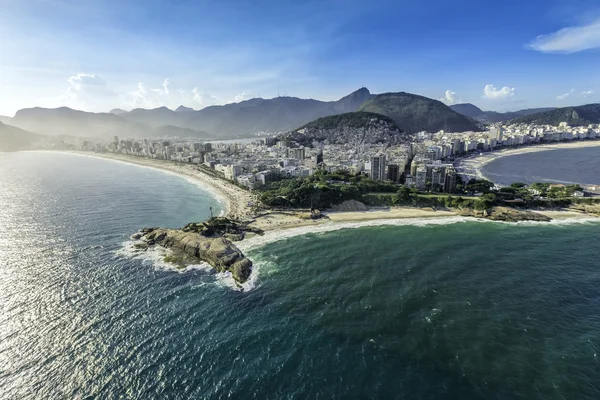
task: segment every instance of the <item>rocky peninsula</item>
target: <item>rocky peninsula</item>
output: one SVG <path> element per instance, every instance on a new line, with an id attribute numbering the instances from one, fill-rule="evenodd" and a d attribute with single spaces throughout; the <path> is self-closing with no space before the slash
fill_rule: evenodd
<path id="1" fill-rule="evenodd" d="M 131 238 L 139 241 L 133 245 L 138 249 L 145 250 L 157 245 L 169 250 L 173 253 L 164 260 L 184 265 L 196 263 L 200 261 L 206 262 L 219 272 L 230 272 L 235 281 L 239 284 L 246 282 L 252 273 L 252 262 L 233 244 L 232 240 L 242 240 L 246 232 L 262 233 L 254 229 L 248 228 L 244 225 L 226 218 L 213 218 L 205 222 L 191 223 L 180 229 L 156 228 L 145 228 Z"/>

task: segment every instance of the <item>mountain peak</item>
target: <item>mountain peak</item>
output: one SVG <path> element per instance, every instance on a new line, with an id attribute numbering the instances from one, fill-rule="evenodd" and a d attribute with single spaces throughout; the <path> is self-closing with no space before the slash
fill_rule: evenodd
<path id="1" fill-rule="evenodd" d="M 110 114 L 114 114 L 118 115 L 127 113 L 128 112 L 124 110 L 119 108 L 115 108 L 109 111 Z"/>
<path id="2" fill-rule="evenodd" d="M 192 112 L 195 110 L 192 108 L 188 107 L 181 105 L 175 109 L 175 112 Z"/>
<path id="3" fill-rule="evenodd" d="M 344 113 L 357 111 L 359 107 L 369 100 L 373 97 L 370 92 L 366 87 L 362 87 L 337 101 L 335 105 L 335 110 L 339 113 Z"/>

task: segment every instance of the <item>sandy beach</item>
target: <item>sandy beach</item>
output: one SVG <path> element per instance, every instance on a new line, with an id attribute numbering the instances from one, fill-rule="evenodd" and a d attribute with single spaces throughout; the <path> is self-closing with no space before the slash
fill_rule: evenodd
<path id="1" fill-rule="evenodd" d="M 275 230 L 329 224 L 353 222 L 363 222 L 377 220 L 386 220 L 420 218 L 439 218 L 456 216 L 456 213 L 449 211 L 435 211 L 431 210 L 407 207 L 396 207 L 388 209 L 376 209 L 367 211 L 347 212 L 323 212 L 324 217 L 319 219 L 311 220 L 312 219 L 301 218 L 302 213 L 291 212 L 268 212 L 254 219 L 250 226 L 265 231 L 271 231 Z"/>
<path id="2" fill-rule="evenodd" d="M 483 167 L 491 162 L 503 157 L 514 155 L 545 151 L 549 151 L 559 149 L 572 149 L 592 147 L 600 147 L 600 139 L 593 141 L 580 141 L 564 143 L 547 144 L 523 147 L 514 149 L 502 150 L 496 152 L 486 153 L 469 158 L 464 158 L 459 160 L 454 164 L 458 172 L 469 179 L 473 178 L 482 179 L 487 179 L 481 171 Z"/>

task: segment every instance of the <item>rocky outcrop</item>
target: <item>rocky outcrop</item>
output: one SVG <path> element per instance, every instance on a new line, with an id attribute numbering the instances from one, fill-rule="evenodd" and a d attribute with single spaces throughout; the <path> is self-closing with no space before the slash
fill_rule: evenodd
<path id="1" fill-rule="evenodd" d="M 506 207 L 494 207 L 486 211 L 466 210 L 462 210 L 462 216 L 470 216 L 489 219 L 494 221 L 513 222 L 530 221 L 547 222 L 552 220 L 551 218 L 541 214 L 527 210 L 522 210 Z"/>
<path id="2" fill-rule="evenodd" d="M 216 235 L 211 237 L 207 237 L 195 232 L 185 232 L 180 230 L 157 228 L 147 228 L 142 231 L 141 240 L 148 246 L 158 245 L 181 252 L 190 257 L 207 262 L 219 272 L 227 271 L 231 272 L 233 278 L 239 283 L 244 283 L 250 277 L 252 270 L 252 262 L 229 240 L 224 237 Z"/>

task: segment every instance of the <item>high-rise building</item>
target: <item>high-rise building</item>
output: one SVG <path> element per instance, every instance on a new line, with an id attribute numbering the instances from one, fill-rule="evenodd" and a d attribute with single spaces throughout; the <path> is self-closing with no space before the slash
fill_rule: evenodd
<path id="1" fill-rule="evenodd" d="M 495 127 L 491 127 L 490 130 L 488 137 L 491 139 L 495 139 L 497 143 L 498 142 L 502 142 L 503 140 L 503 129 L 501 128 Z"/>
<path id="2" fill-rule="evenodd" d="M 413 177 L 416 176 L 416 172 L 418 167 L 423 164 L 422 163 L 422 162 L 415 160 L 414 160 L 411 162 L 410 173 Z"/>
<path id="3" fill-rule="evenodd" d="M 445 178 L 444 185 L 444 192 L 450 193 L 454 193 L 456 192 L 457 180 L 457 174 L 454 168 L 446 168 Z"/>
<path id="4" fill-rule="evenodd" d="M 416 169 L 416 174 L 414 177 L 414 182 L 417 189 L 423 189 L 426 187 L 427 175 L 427 169 L 423 164 Z"/>
<path id="5" fill-rule="evenodd" d="M 432 169 L 431 184 L 434 185 L 439 185 L 443 187 L 444 181 L 444 176 L 442 173 L 442 168 L 438 167 L 433 167 Z"/>
<path id="6" fill-rule="evenodd" d="M 291 156 L 296 159 L 299 160 L 303 160 L 305 157 L 305 149 L 303 148 L 295 148 L 297 149 L 293 149 L 293 153 Z"/>
<path id="7" fill-rule="evenodd" d="M 383 153 L 379 153 L 371 158 L 371 179 L 376 180 L 386 180 L 386 155 Z"/>
<path id="8" fill-rule="evenodd" d="M 119 144 L 119 140 L 118 136 L 114 136 L 114 141 L 115 145 L 118 145 Z"/>
<path id="9" fill-rule="evenodd" d="M 393 182 L 398 182 L 400 178 L 400 169 L 398 164 L 389 164 L 388 167 L 388 171 L 387 178 Z"/>

